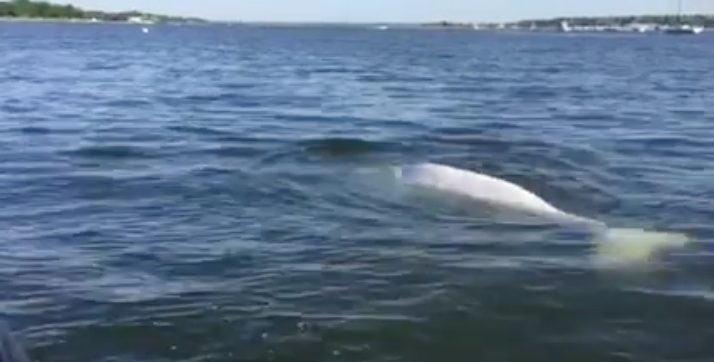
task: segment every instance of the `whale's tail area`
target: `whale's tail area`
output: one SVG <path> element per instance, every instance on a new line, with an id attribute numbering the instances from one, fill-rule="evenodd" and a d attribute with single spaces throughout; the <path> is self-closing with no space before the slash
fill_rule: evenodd
<path id="1" fill-rule="evenodd" d="M 594 260 L 601 266 L 611 266 L 634 265 L 652 262 L 665 252 L 684 247 L 694 240 L 684 233 L 651 230 L 632 228 L 612 227 L 603 222 L 572 214 L 563 213 L 554 215 L 553 220 L 566 223 L 572 223 L 586 226 L 593 235 L 591 239 Z"/>
<path id="2" fill-rule="evenodd" d="M 664 252 L 683 247 L 690 243 L 693 240 L 688 236 L 682 233 L 653 231 L 631 228 L 606 228 L 598 232 L 593 240 L 593 248 L 595 261 L 602 266 L 611 265 L 611 266 L 641 264 L 652 261 Z"/>

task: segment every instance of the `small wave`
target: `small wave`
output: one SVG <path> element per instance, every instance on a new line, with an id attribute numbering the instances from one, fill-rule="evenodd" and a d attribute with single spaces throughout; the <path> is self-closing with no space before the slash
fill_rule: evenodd
<path id="1" fill-rule="evenodd" d="M 176 125 L 165 127 L 168 131 L 177 133 L 181 135 L 195 136 L 199 139 L 205 140 L 209 142 L 217 142 L 221 144 L 231 144 L 238 143 L 242 146 L 253 145 L 271 145 L 284 143 L 288 140 L 273 136 L 259 136 L 248 134 L 244 132 L 236 132 L 221 128 L 187 124 L 185 125 Z"/>
<path id="2" fill-rule="evenodd" d="M 398 143 L 387 141 L 372 141 L 355 138 L 322 138 L 294 142 L 282 148 L 263 157 L 258 163 L 264 167 L 287 163 L 293 164 L 289 169 L 305 171 L 305 166 L 295 166 L 303 162 L 312 162 L 316 161 L 321 162 L 329 161 L 334 162 L 341 162 L 354 161 L 363 157 L 368 157 L 379 155 L 379 158 L 385 158 L 388 153 L 398 150 L 400 146 Z"/>
<path id="3" fill-rule="evenodd" d="M 240 91 L 251 90 L 257 88 L 258 84 L 249 83 L 231 82 L 227 82 L 225 83 L 219 84 L 217 85 L 220 89 L 228 91 Z"/>
<path id="4" fill-rule="evenodd" d="M 47 134 L 52 133 L 52 130 L 46 127 L 34 126 L 26 126 L 24 127 L 19 128 L 16 130 L 20 133 L 31 135 L 43 135 Z"/>
<path id="5" fill-rule="evenodd" d="M 227 145 L 225 146 L 210 147 L 202 150 L 205 153 L 222 158 L 245 158 L 250 159 L 261 156 L 265 153 L 265 150 L 257 147 L 249 146 L 231 146 Z"/>
<path id="6" fill-rule="evenodd" d="M 213 127 L 209 127 L 196 125 L 175 125 L 166 127 L 170 131 L 177 132 L 177 133 L 194 135 L 203 136 L 231 136 L 235 134 L 230 131 L 221 130 Z"/>
<path id="7" fill-rule="evenodd" d="M 546 149 L 552 148 L 557 146 L 541 138 L 527 137 L 521 134 L 515 134 L 511 132 L 502 132 L 499 130 L 492 130 L 476 131 L 471 128 L 453 127 L 455 128 L 444 128 L 433 131 L 423 137 L 423 141 L 433 143 L 443 144 L 446 146 L 467 146 L 477 148 L 487 149 L 492 152 L 505 152 L 517 148 L 529 148 Z"/>
<path id="8" fill-rule="evenodd" d="M 617 140 L 621 142 L 636 143 L 644 144 L 648 146 L 663 147 L 681 146 L 700 147 L 707 147 L 710 143 L 703 139 L 695 139 L 695 138 L 683 135 L 674 135 L 640 134 L 634 134 L 632 135 L 626 135 L 618 137 Z"/>
<path id="9" fill-rule="evenodd" d="M 714 291 L 711 287 L 707 287 L 701 286 L 703 287 L 677 288 L 673 288 L 669 290 L 665 290 L 640 287 L 642 288 L 631 288 L 631 291 L 638 292 L 647 295 L 652 295 L 676 298 L 686 298 L 708 302 L 714 301 Z"/>
<path id="10" fill-rule="evenodd" d="M 616 149 L 623 153 L 636 154 L 645 153 L 651 155 L 655 154 L 661 157 L 678 157 L 689 158 L 693 150 L 697 150 L 698 156 L 706 158 L 711 157 L 712 153 L 707 151 L 700 151 L 707 149 L 709 142 L 705 139 L 696 139 L 692 137 L 680 135 L 679 136 L 665 135 L 637 135 L 633 136 L 618 137 L 616 140 Z"/>
<path id="11" fill-rule="evenodd" d="M 385 142 L 368 141 L 356 138 L 326 138 L 324 139 L 311 140 L 299 142 L 297 146 L 306 153 L 327 157 L 345 157 L 379 152 L 388 149 L 392 144 Z"/>
<path id="12" fill-rule="evenodd" d="M 155 151 L 148 148 L 131 145 L 96 145 L 94 146 L 83 146 L 64 153 L 66 154 L 75 157 L 100 160 L 120 160 L 143 159 L 155 158 L 157 155 Z"/>

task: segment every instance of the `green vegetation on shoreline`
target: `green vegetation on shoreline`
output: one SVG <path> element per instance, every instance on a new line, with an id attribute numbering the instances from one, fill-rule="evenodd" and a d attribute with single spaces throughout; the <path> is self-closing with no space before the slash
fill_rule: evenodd
<path id="1" fill-rule="evenodd" d="M 55 4 L 42 1 L 37 2 L 28 0 L 15 0 L 11 1 L 0 1 L 0 18 L 13 19 L 38 19 L 61 20 L 76 20 L 110 22 L 124 22 L 133 21 L 137 22 L 186 23 L 207 22 L 202 19 L 143 13 L 138 11 L 114 12 L 109 12 L 86 10 L 70 5 Z"/>
<path id="2" fill-rule="evenodd" d="M 632 24 L 676 25 L 681 23 L 700 26 L 710 27 L 714 27 L 714 15 L 700 14 L 677 16 L 675 13 L 670 15 L 651 15 L 629 16 L 613 16 L 591 17 L 561 17 L 550 19 L 522 20 L 511 24 L 519 26 L 530 26 L 533 24 L 538 27 L 556 27 L 563 21 L 567 21 L 570 26 L 626 26 Z"/>
<path id="3" fill-rule="evenodd" d="M 695 26 L 702 26 L 710 28 L 714 28 L 714 15 L 708 14 L 699 14 L 678 16 L 675 14 L 670 15 L 609 16 L 577 17 L 560 17 L 548 19 L 527 19 L 514 22 L 500 23 L 485 23 L 473 24 L 443 21 L 435 23 L 431 23 L 421 24 L 422 27 L 429 28 L 457 29 L 464 28 L 472 28 L 474 24 L 482 28 L 498 28 L 502 26 L 524 28 L 534 27 L 539 28 L 557 28 L 563 21 L 567 21 L 570 26 L 577 27 L 622 27 L 634 24 L 648 24 L 660 26 L 672 26 L 680 24 L 687 24 Z"/>

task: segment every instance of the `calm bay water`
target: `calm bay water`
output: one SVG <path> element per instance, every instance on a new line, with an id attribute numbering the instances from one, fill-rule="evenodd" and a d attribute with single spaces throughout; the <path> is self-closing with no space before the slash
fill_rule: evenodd
<path id="1" fill-rule="evenodd" d="M 712 262 L 714 133 L 713 36 L 514 34 L 237 27 L 154 27 L 147 35 L 134 26 L 0 23 L 0 312 L 22 338 L 35 361 L 714 361 L 714 266 Z M 361 171 L 423 160 L 486 172 L 525 185 L 561 208 L 619 226 L 676 230 L 696 236 L 695 245 L 636 269 L 603 271 L 592 264 L 587 239 L 553 227 L 500 222 L 459 208 L 390 197 L 386 184 L 366 182 Z"/>

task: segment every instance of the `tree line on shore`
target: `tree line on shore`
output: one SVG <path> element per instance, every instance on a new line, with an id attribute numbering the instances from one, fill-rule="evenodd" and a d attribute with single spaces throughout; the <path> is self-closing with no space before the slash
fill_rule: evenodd
<path id="1" fill-rule="evenodd" d="M 556 28 L 565 20 L 570 26 L 581 27 L 621 27 L 636 24 L 652 24 L 662 26 L 672 26 L 680 24 L 687 24 L 695 26 L 701 26 L 714 28 L 714 15 L 700 14 L 694 15 L 652 15 L 630 16 L 586 17 L 561 17 L 549 19 L 539 19 L 523 20 L 511 23 L 507 23 L 502 25 L 523 27 L 527 28 L 533 26 L 540 28 Z M 472 24 L 464 23 L 441 21 L 442 22 L 422 24 L 421 26 L 443 28 L 471 28 Z M 502 24 L 489 24 L 478 24 L 482 27 L 491 28 L 495 28 Z"/>
<path id="2" fill-rule="evenodd" d="M 86 10 L 70 5 L 56 4 L 43 1 L 19 0 L 11 1 L 0 1 L 0 18 L 27 18 L 50 19 L 95 19 L 101 21 L 127 21 L 133 17 L 140 17 L 154 21 L 182 21 L 203 22 L 203 19 L 176 17 L 143 13 L 136 11 L 114 12 L 109 12 Z"/>
<path id="3" fill-rule="evenodd" d="M 683 15 L 679 16 L 675 14 L 671 15 L 653 15 L 631 16 L 588 17 L 569 17 L 571 18 L 562 17 L 551 19 L 545 19 L 523 20 L 515 24 L 521 26 L 526 26 L 534 25 L 538 27 L 556 27 L 563 21 L 567 21 L 570 26 L 580 26 L 587 27 L 602 26 L 606 27 L 619 26 L 626 26 L 632 24 L 654 24 L 671 26 L 681 24 L 685 24 L 709 27 L 714 27 L 714 15 L 697 14 L 693 15 Z"/>

